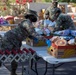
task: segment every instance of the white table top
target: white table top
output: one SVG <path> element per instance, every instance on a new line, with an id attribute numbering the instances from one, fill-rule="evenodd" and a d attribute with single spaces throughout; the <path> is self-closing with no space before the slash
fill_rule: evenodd
<path id="1" fill-rule="evenodd" d="M 4 33 L 8 32 L 6 31 L 0 31 L 0 35 L 4 36 Z"/>
<path id="2" fill-rule="evenodd" d="M 29 48 L 31 48 L 36 51 L 37 55 L 42 58 L 46 61 L 51 64 L 56 64 L 60 63 L 71 62 L 76 61 L 76 57 L 68 58 L 64 58 L 58 59 L 52 56 L 47 53 L 47 46 L 39 47 L 33 47 L 25 44 L 27 43 L 24 41 L 23 40 L 22 45 L 23 49 L 24 47 Z M 3 35 L 5 35 L 3 34 L 7 31 L 0 31 L 0 34 Z"/>
<path id="3" fill-rule="evenodd" d="M 46 61 L 51 64 L 54 64 L 63 63 L 76 61 L 76 57 L 68 58 L 61 58 L 59 59 L 52 56 L 47 53 L 47 47 L 46 46 L 42 47 L 34 47 L 26 45 L 26 42 L 22 42 L 23 45 L 22 46 L 27 48 L 31 48 L 35 50 L 38 56 L 42 58 Z"/>

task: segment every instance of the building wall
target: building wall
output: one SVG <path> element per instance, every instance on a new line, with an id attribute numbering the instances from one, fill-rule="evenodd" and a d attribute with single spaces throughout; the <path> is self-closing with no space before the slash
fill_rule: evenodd
<path id="1" fill-rule="evenodd" d="M 30 3 L 30 9 L 34 10 L 38 12 L 42 9 L 47 9 L 51 4 L 51 2 L 47 3 L 38 3 L 32 2 L 34 3 Z M 66 12 L 64 13 L 67 13 L 67 3 L 58 3 L 61 5 L 65 5 L 65 10 Z"/>

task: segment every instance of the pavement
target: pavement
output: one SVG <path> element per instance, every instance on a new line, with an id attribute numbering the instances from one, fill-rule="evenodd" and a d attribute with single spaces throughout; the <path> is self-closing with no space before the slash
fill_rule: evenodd
<path id="1" fill-rule="evenodd" d="M 55 74 L 56 75 L 76 75 L 76 62 L 69 62 L 71 63 L 66 63 L 56 69 Z M 18 63 L 17 74 L 18 75 L 22 75 L 22 64 L 24 64 L 24 66 L 26 70 L 24 70 L 23 75 L 32 75 L 36 75 L 36 73 L 32 71 L 30 71 L 30 74 L 27 73 L 28 67 L 28 61 L 27 61 L 23 63 L 21 64 L 22 63 Z M 11 67 L 9 66 L 11 66 L 9 62 L 8 62 L 4 64 L 6 65 L 1 67 L 0 68 L 0 75 L 10 75 L 10 73 Z M 38 75 L 44 75 L 45 69 L 45 61 L 41 59 L 38 61 Z M 46 75 L 52 75 L 52 69 L 51 68 L 49 69 L 48 70 Z M 52 65 L 50 64 L 48 64 L 48 67 L 52 67 Z M 6 67 L 5 68 L 5 66 L 6 66 Z M 33 67 L 34 67 L 34 66 L 33 65 Z M 8 69 L 7 70 L 7 68 L 8 68 Z"/>
<path id="2" fill-rule="evenodd" d="M 10 75 L 10 71 L 4 66 L 2 65 L 0 68 L 0 75 Z"/>
<path id="3" fill-rule="evenodd" d="M 56 69 L 55 74 L 56 75 L 76 75 L 76 62 L 69 62 L 71 63 L 66 63 Z M 28 67 L 29 63 L 28 65 L 28 59 L 26 62 L 22 63 L 19 62 L 18 65 L 17 71 L 17 75 L 22 75 L 22 66 L 23 64 L 25 68 L 23 74 L 23 75 L 36 75 L 36 73 L 32 71 L 30 71 L 30 74 L 28 74 Z M 8 62 L 6 63 L 0 67 L 0 75 L 10 75 L 11 68 L 11 64 Z M 44 75 L 45 69 L 45 61 L 42 59 L 41 58 L 38 62 L 38 75 Z M 49 69 L 48 70 L 46 75 L 52 75 L 52 69 L 51 68 Z M 50 67 L 53 65 L 49 64 L 47 65 Z"/>
<path id="4" fill-rule="evenodd" d="M 61 66 L 57 68 L 56 67 L 55 74 L 56 75 L 76 75 L 76 62 L 71 62 L 69 63 L 70 62 L 66 63 Z M 29 66 L 28 60 L 23 63 L 20 63 L 19 61 L 18 65 L 17 72 L 16 70 L 17 75 L 37 75 L 34 71 L 30 70 L 30 74 L 28 74 L 28 64 Z M 11 71 L 11 64 L 8 62 L 6 63 L 0 67 L 0 75 L 10 75 Z M 44 75 L 45 69 L 45 61 L 42 59 L 41 58 L 38 62 L 38 67 L 37 65 L 38 69 L 38 75 Z M 47 70 L 47 74 L 45 75 L 52 75 L 52 68 L 50 68 Z M 22 73 L 22 65 L 24 65 L 23 74 Z M 52 64 L 48 64 L 48 67 L 52 67 Z M 33 68 L 35 67 L 34 65 Z M 56 66 L 58 66 L 57 64 Z"/>

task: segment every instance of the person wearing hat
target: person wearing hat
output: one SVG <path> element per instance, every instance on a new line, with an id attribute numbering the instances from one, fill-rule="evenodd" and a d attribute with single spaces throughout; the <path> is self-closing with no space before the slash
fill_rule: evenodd
<path id="1" fill-rule="evenodd" d="M 28 37 L 32 39 L 35 38 L 34 36 L 36 32 L 34 30 L 33 24 L 32 23 L 37 21 L 37 15 L 36 11 L 30 10 L 24 15 L 25 19 L 24 20 L 20 22 L 18 26 L 8 31 L 3 35 L 5 36 L 1 38 L 0 43 L 0 50 L 4 51 L 7 50 L 11 51 L 12 50 L 16 50 L 16 51 L 21 48 L 22 42 L 24 40 Z M 17 75 L 16 72 L 17 67 L 18 65 L 16 61 L 13 61 L 11 64 L 11 75 Z"/>
<path id="2" fill-rule="evenodd" d="M 55 20 L 56 24 L 55 24 L 53 32 L 54 31 L 64 30 L 68 29 L 75 30 L 76 28 L 71 17 L 69 15 L 62 13 L 62 12 L 59 8 L 56 8 L 52 9 L 51 15 L 52 13 L 51 19 L 54 20 Z"/>
<path id="3" fill-rule="evenodd" d="M 50 21 L 51 19 L 51 15 L 52 17 L 51 11 L 52 13 L 52 9 L 57 8 L 59 7 L 57 7 L 58 5 L 58 1 L 56 0 L 52 0 L 51 6 L 50 6 L 46 9 L 44 17 L 45 15 L 45 18 L 48 14 L 49 16 Z"/>

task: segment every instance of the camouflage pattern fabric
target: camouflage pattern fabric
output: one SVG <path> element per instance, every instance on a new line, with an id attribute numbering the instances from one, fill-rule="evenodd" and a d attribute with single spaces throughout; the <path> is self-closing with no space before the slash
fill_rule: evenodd
<path id="1" fill-rule="evenodd" d="M 51 20 L 55 21 L 61 13 L 62 12 L 60 8 L 54 8 L 52 9 L 50 15 L 51 13 L 50 19 L 51 17 Z"/>
<path id="2" fill-rule="evenodd" d="M 24 20 L 15 28 L 11 30 L 10 30 L 4 34 L 4 36 L 0 41 L 0 50 L 10 50 L 15 49 L 16 50 L 20 49 L 21 45 L 22 45 L 22 41 L 31 35 L 31 37 L 33 33 L 35 33 L 34 29 L 31 22 L 29 22 L 31 21 L 27 19 L 25 20 Z"/>
<path id="3" fill-rule="evenodd" d="M 45 16 L 48 15 L 49 15 L 49 19 L 51 19 L 52 13 L 52 9 L 54 9 L 55 7 L 55 9 L 59 7 L 57 7 L 58 3 L 57 0 L 52 0 L 52 2 L 51 6 L 48 7 L 45 12 Z"/>
<path id="4" fill-rule="evenodd" d="M 54 31 L 62 30 L 67 29 L 72 29 L 72 30 L 76 29 L 74 24 L 73 21 L 69 15 L 65 14 L 63 14 L 61 13 L 58 17 L 56 21 L 55 30 Z"/>

